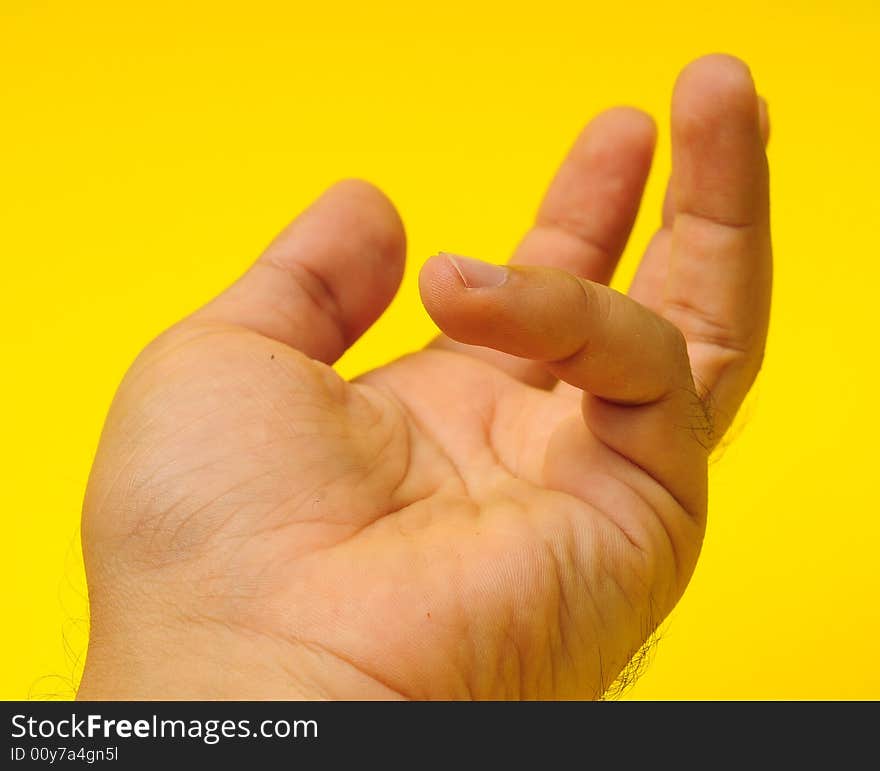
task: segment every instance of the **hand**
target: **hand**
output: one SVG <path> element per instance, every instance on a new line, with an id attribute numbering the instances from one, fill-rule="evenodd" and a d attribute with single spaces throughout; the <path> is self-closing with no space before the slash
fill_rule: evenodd
<path id="1" fill-rule="evenodd" d="M 672 111 L 673 172 L 661 227 L 644 257 L 628 297 L 606 287 L 635 218 L 655 145 L 654 123 L 638 110 L 617 108 L 598 116 L 580 136 L 553 183 L 537 219 L 507 268 L 439 254 L 426 263 L 419 277 L 423 304 L 446 335 L 427 348 L 345 383 L 330 366 L 385 309 L 397 289 L 404 262 L 404 231 L 390 202 L 364 182 L 343 182 L 333 187 L 276 239 L 252 269 L 226 292 L 154 341 L 132 365 L 112 405 L 89 483 L 83 515 L 83 540 L 91 604 L 91 638 L 80 698 L 598 698 L 678 600 L 695 566 L 707 516 L 707 456 L 729 424 L 761 365 L 769 312 L 771 274 L 765 110 L 743 63 L 715 55 L 686 67 L 675 88 Z"/>

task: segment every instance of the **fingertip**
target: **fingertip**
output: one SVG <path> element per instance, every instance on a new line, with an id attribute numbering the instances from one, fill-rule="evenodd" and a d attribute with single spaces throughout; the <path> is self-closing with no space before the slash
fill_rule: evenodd
<path id="1" fill-rule="evenodd" d="M 734 56 L 726 54 L 712 54 L 700 58 L 687 65 L 679 75 L 673 92 L 672 105 L 673 127 L 680 134 L 703 132 L 708 127 L 716 126 L 720 128 L 729 123 L 732 116 L 743 116 L 757 123 L 759 111 L 757 94 L 751 71 L 744 61 Z"/>
<path id="2" fill-rule="evenodd" d="M 708 88 L 728 94 L 746 93 L 751 94 L 754 90 L 754 83 L 751 71 L 745 61 L 733 55 L 724 53 L 714 53 L 700 57 L 689 63 L 683 68 L 677 80 L 676 90 L 694 88 Z"/>
<path id="3" fill-rule="evenodd" d="M 433 308 L 442 304 L 442 298 L 457 289 L 461 288 L 461 279 L 452 263 L 444 253 L 440 252 L 428 258 L 419 271 L 418 281 L 419 291 L 423 301 L 429 311 Z"/>
<path id="4" fill-rule="evenodd" d="M 483 263 L 447 253 L 440 252 L 427 260 L 421 268 L 418 281 L 420 294 L 425 309 L 440 329 L 450 337 L 460 342 L 471 343 L 476 328 L 485 321 L 487 310 L 493 307 L 493 297 L 479 291 L 471 291 L 480 287 L 469 286 L 475 268 L 467 266 L 468 261 L 489 268 L 501 268 L 487 263 Z"/>
<path id="5" fill-rule="evenodd" d="M 593 168 L 609 179 L 621 179 L 622 170 L 626 169 L 627 189 L 626 194 L 628 199 L 637 199 L 649 171 L 657 140 L 657 126 L 653 117 L 638 108 L 627 106 L 617 106 L 600 113 L 587 125 L 575 144 L 573 153 L 580 156 Z"/>
<path id="6" fill-rule="evenodd" d="M 369 243 L 383 259 L 385 267 L 398 275 L 398 284 L 403 272 L 406 250 L 406 236 L 404 224 L 397 209 L 391 200 L 380 188 L 369 181 L 357 178 L 343 178 L 330 186 L 319 198 L 319 202 L 329 199 L 336 205 L 342 204 L 357 214 L 359 224 L 368 225 Z"/>
<path id="7" fill-rule="evenodd" d="M 641 144 L 649 146 L 653 149 L 657 135 L 657 127 L 656 122 L 650 114 L 636 107 L 625 105 L 619 105 L 606 110 L 599 114 L 588 124 L 586 131 L 591 132 L 602 131 L 619 140 L 632 144 Z"/>
<path id="8" fill-rule="evenodd" d="M 454 318 L 457 295 L 463 294 L 464 287 L 460 276 L 454 265 L 445 254 L 441 252 L 430 257 L 423 265 L 419 273 L 418 280 L 419 293 L 423 304 L 427 312 L 440 328 L 445 330 L 447 323 L 447 319 Z"/>
<path id="9" fill-rule="evenodd" d="M 350 326 L 346 333 L 350 337 L 357 337 L 381 314 L 398 290 L 404 274 L 406 255 L 406 235 L 400 215 L 388 196 L 375 185 L 362 179 L 346 178 L 331 185 L 296 222 L 270 246 L 266 253 L 285 263 L 295 261 L 306 267 L 315 275 L 321 276 L 326 285 L 333 287 L 337 303 L 345 307 Z"/>

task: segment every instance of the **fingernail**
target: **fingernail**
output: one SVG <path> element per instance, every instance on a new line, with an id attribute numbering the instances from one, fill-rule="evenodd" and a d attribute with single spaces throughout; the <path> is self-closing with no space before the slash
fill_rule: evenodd
<path id="1" fill-rule="evenodd" d="M 502 285 L 508 277 L 508 271 L 506 267 L 462 256 L 445 253 L 441 253 L 452 265 L 456 270 L 466 288 L 493 288 Z"/>

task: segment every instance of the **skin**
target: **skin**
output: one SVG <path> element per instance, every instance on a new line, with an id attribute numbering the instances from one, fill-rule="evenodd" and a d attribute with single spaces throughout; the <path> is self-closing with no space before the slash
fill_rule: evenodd
<path id="1" fill-rule="evenodd" d="M 111 407 L 88 486 L 83 515 L 83 542 L 91 604 L 91 636 L 80 699 L 220 698 L 599 698 L 680 597 L 696 565 L 707 515 L 707 461 L 760 368 L 768 324 L 771 279 L 766 110 L 742 61 L 716 54 L 688 65 L 675 86 L 672 107 L 673 172 L 660 227 L 626 296 L 606 287 L 635 218 L 653 154 L 656 130 L 648 115 L 623 107 L 598 115 L 578 138 L 548 192 L 537 219 L 506 269 L 439 254 L 426 262 L 419 277 L 423 303 L 444 334 L 428 347 L 346 383 L 330 366 L 387 307 L 401 279 L 405 248 L 403 227 L 390 201 L 368 183 L 347 180 L 332 187 L 280 235 L 248 273 L 216 299 L 160 336 L 134 361 Z"/>

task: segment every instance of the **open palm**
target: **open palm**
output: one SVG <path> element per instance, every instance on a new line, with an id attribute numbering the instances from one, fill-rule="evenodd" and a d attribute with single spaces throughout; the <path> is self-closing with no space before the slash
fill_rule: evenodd
<path id="1" fill-rule="evenodd" d="M 770 249 L 764 111 L 744 64 L 716 55 L 691 64 L 681 75 L 673 99 L 673 173 L 662 222 L 627 297 L 605 287 L 630 232 L 653 155 L 654 124 L 636 109 L 618 108 L 596 118 L 577 141 L 549 191 L 535 224 L 507 268 L 442 254 L 426 262 L 419 281 L 425 307 L 446 334 L 425 349 L 345 383 L 329 365 L 382 313 L 398 287 L 404 259 L 403 229 L 390 202 L 365 182 L 335 185 L 276 240 L 251 270 L 221 296 L 155 340 L 133 364 L 111 408 L 88 488 L 82 526 L 93 623 L 81 698 L 463 698 L 599 697 L 682 593 L 696 563 L 705 524 L 707 454 L 723 433 L 760 367 L 769 311 Z"/>

